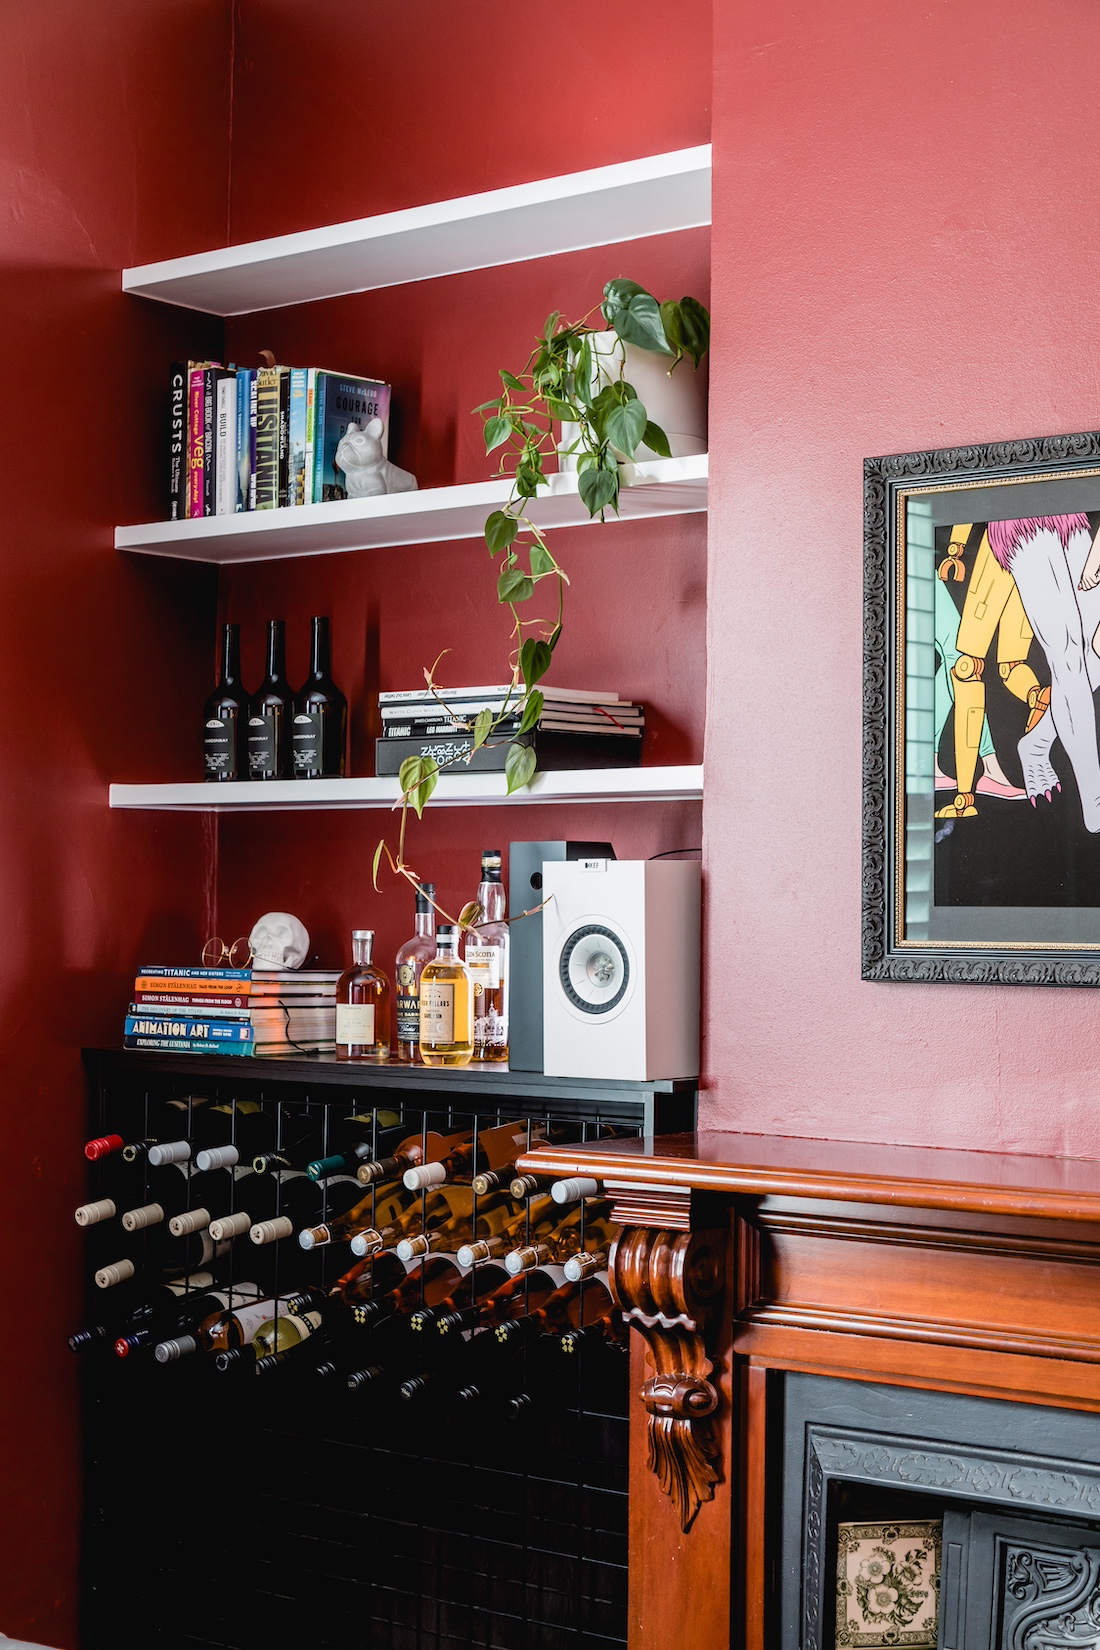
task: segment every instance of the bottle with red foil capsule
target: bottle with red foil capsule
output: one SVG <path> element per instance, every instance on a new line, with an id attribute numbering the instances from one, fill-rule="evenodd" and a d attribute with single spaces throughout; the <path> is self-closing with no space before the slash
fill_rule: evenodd
<path id="1" fill-rule="evenodd" d="M 158 1303 L 158 1310 L 152 1312 L 139 1323 L 116 1337 L 114 1351 L 117 1357 L 126 1358 L 147 1348 L 153 1348 L 167 1336 L 177 1335 L 193 1330 L 194 1326 L 214 1314 L 226 1311 L 234 1302 L 243 1303 L 259 1299 L 262 1293 L 258 1285 L 242 1281 L 229 1289 L 192 1290 L 183 1294 L 173 1307 L 169 1300 Z"/>
<path id="2" fill-rule="evenodd" d="M 420 979 L 424 965 L 435 958 L 437 949 L 435 937 L 434 883 L 424 883 L 416 890 L 414 935 L 397 951 L 395 969 L 396 991 L 396 1058 L 406 1063 L 423 1063 L 420 1051 Z"/>
<path id="3" fill-rule="evenodd" d="M 126 1143 L 122 1136 L 115 1134 L 111 1134 L 98 1137 L 86 1142 L 83 1149 L 84 1155 L 89 1161 L 98 1162 L 114 1153 L 123 1151 Z"/>

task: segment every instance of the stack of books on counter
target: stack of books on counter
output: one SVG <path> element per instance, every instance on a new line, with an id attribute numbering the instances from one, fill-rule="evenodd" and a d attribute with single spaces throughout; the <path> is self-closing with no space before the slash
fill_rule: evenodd
<path id="1" fill-rule="evenodd" d="M 521 690 L 506 685 L 441 689 L 436 693 L 423 689 L 378 694 L 384 736 L 376 741 L 376 774 L 395 775 L 409 756 L 430 757 L 452 771 L 503 772 L 511 743 L 534 745 L 540 770 L 553 771 L 640 766 L 645 707 L 608 692 L 542 687 L 543 709 L 534 729 L 519 735 Z M 480 711 L 486 708 L 503 718 L 486 743 L 474 750 L 474 723 Z"/>
<path id="2" fill-rule="evenodd" d="M 124 1047 L 137 1049 L 245 1056 L 275 1056 L 335 1050 L 336 990 L 339 970 L 279 970 L 170 967 L 150 964 L 139 970 L 125 1024 Z"/>

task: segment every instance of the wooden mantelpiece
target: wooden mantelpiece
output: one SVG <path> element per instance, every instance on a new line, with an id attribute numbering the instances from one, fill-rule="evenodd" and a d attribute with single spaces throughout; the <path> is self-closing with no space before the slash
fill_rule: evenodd
<path id="1" fill-rule="evenodd" d="M 538 1148 L 521 1160 L 522 1171 L 594 1177 L 604 1183 L 623 1231 L 610 1260 L 611 1279 L 627 1318 L 637 1330 L 633 1369 L 640 1400 L 631 1433 L 631 1650 L 771 1649 L 765 1638 L 769 1370 L 787 1370 L 1100 1412 L 1100 1161 L 716 1133 Z"/>

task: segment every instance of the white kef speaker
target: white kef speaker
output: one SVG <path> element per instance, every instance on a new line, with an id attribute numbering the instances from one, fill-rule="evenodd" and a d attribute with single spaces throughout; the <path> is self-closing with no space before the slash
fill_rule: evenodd
<path id="1" fill-rule="evenodd" d="M 685 1078 L 699 1074 L 701 871 L 698 861 L 654 860 L 588 860 L 544 863 L 543 954 L 544 1072 L 551 1076 L 637 1080 Z"/>

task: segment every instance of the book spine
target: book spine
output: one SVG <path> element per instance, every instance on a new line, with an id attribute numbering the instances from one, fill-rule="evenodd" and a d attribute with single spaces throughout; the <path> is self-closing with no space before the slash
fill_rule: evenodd
<path id="1" fill-rule="evenodd" d="M 202 1039 L 191 1039 L 125 1034 L 122 1045 L 128 1049 L 143 1049 L 156 1051 L 231 1056 L 254 1056 L 255 1047 L 254 1043 L 229 1043 L 215 1042 Z"/>
<path id="2" fill-rule="evenodd" d="M 187 368 L 185 363 L 174 363 L 170 372 L 169 504 L 169 520 L 185 519 L 187 513 Z"/>
<path id="3" fill-rule="evenodd" d="M 208 1019 L 202 1020 L 186 1017 L 131 1015 L 126 1016 L 125 1036 L 149 1036 L 192 1039 L 228 1044 L 249 1042 L 253 1040 L 252 1024 Z"/>
<path id="4" fill-rule="evenodd" d="M 215 510 L 218 515 L 235 514 L 237 495 L 237 423 L 236 404 L 237 388 L 236 373 L 230 373 L 218 378 L 217 387 L 216 482 Z"/>
<path id="5" fill-rule="evenodd" d="M 279 388 L 278 458 L 278 507 L 287 507 L 291 501 L 290 490 L 290 451 L 289 430 L 290 408 L 290 369 L 280 367 Z"/>
<path id="6" fill-rule="evenodd" d="M 250 428 L 251 382 L 253 375 L 250 369 L 240 369 L 237 374 L 236 397 L 236 490 L 234 510 L 238 513 L 247 511 L 250 507 L 249 500 L 251 476 L 251 451 Z"/>
<path id="7" fill-rule="evenodd" d="M 290 372 L 289 455 L 288 505 L 301 506 L 305 501 L 305 475 L 307 396 L 307 369 L 292 368 Z"/>
<path id="8" fill-rule="evenodd" d="M 325 428 L 326 374 L 318 370 L 315 374 L 313 480 L 312 502 L 321 503 L 324 497 L 324 432 Z"/>
<path id="9" fill-rule="evenodd" d="M 256 510 L 256 412 L 259 393 L 259 374 L 254 367 L 249 376 L 249 510 Z"/>
<path id="10" fill-rule="evenodd" d="M 255 451 L 255 510 L 275 509 L 278 504 L 279 462 L 279 374 L 276 368 L 262 368 L 257 371 L 257 405 Z"/>
<path id="11" fill-rule="evenodd" d="M 152 1007 L 173 1008 L 194 1008 L 216 1015 L 240 1010 L 249 1011 L 250 999 L 238 993 L 216 996 L 167 991 L 143 991 L 134 992 L 134 1000 L 145 1011 Z"/>
<path id="12" fill-rule="evenodd" d="M 222 980 L 246 982 L 237 989 L 247 992 L 252 978 L 252 971 L 248 969 L 233 969 L 208 967 L 172 967 L 165 965 L 141 965 L 137 971 L 139 977 L 176 980 L 181 979 Z"/>
<path id="13" fill-rule="evenodd" d="M 188 437 L 187 460 L 188 492 L 187 514 L 188 518 L 201 517 L 203 512 L 204 434 L 203 401 L 204 370 L 194 366 L 189 373 L 188 408 Z"/>
<path id="14" fill-rule="evenodd" d="M 306 419 L 303 503 L 310 504 L 314 502 L 314 481 L 316 389 L 317 383 L 317 369 L 309 368 L 307 372 L 306 395 Z"/>
<path id="15" fill-rule="evenodd" d="M 203 503 L 202 514 L 207 517 L 215 514 L 216 494 L 216 389 L 218 373 L 216 368 L 210 367 L 203 372 L 203 421 L 204 441 L 203 464 Z"/>

